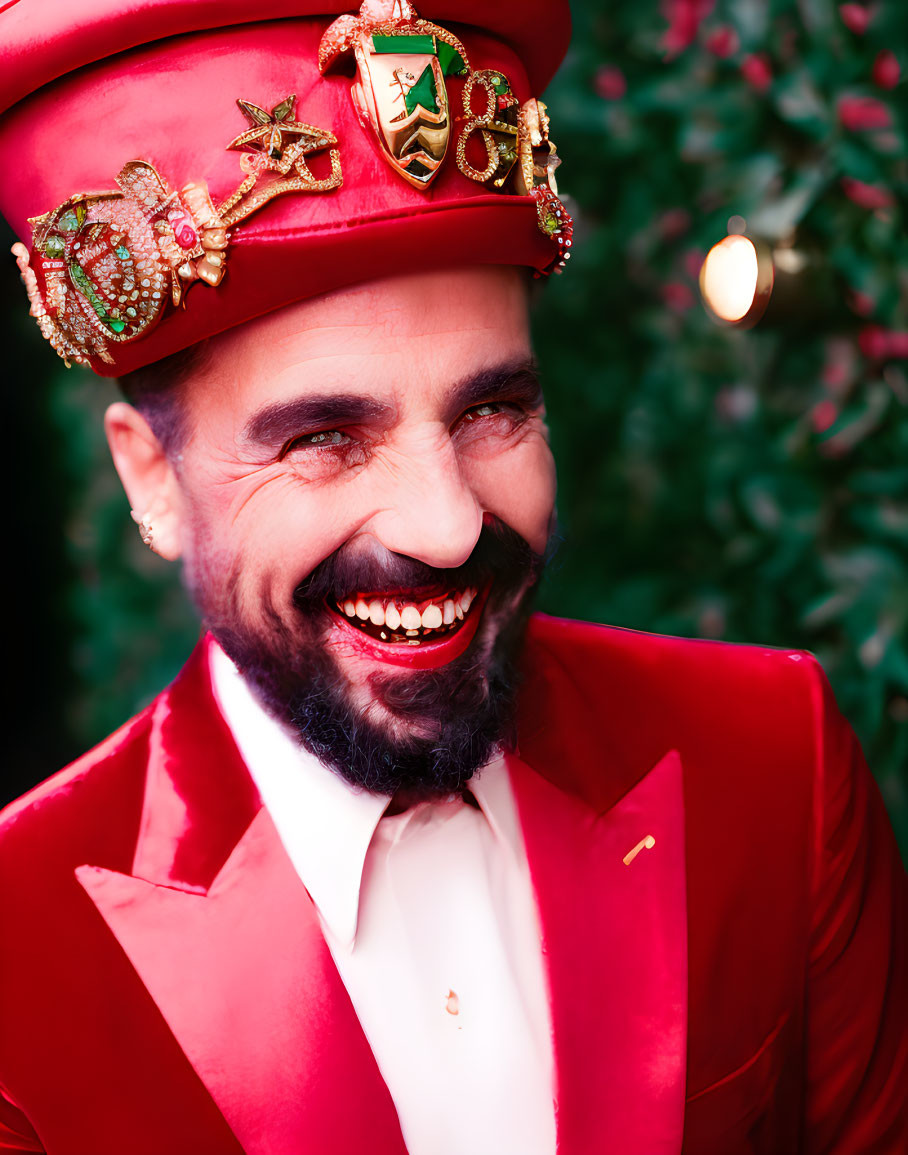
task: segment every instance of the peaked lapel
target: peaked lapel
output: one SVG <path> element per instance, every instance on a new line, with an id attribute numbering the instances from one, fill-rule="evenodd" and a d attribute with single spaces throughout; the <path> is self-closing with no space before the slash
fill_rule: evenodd
<path id="1" fill-rule="evenodd" d="M 384 1155 L 406 1155 L 397 1114 L 321 932 L 314 907 L 285 852 L 268 813 L 262 807 L 212 696 L 207 666 L 208 646 L 201 644 L 181 677 L 158 702 L 152 729 L 145 807 L 131 876 L 90 864 L 78 868 L 75 874 L 131 962 L 183 1050 L 247 1155 L 284 1155 L 290 1149 L 342 1154 L 361 1149 Z"/>
<path id="2" fill-rule="evenodd" d="M 670 751 L 626 793 L 601 811 L 560 789 L 535 770 L 517 756 L 508 761 L 538 903 L 549 983 L 556 1070 L 556 1117 L 559 1155 L 583 1155 L 591 1151 L 675 1153 L 681 1149 L 684 1118 L 687 1017 L 687 931 L 682 768 L 678 752 Z M 651 835 L 652 847 L 639 844 Z"/>
<path id="3" fill-rule="evenodd" d="M 325 1155 L 367 1150 L 372 1155 L 406 1155 L 396 1112 L 322 935 L 312 902 L 293 869 L 217 708 L 210 685 L 205 641 L 154 710 L 144 808 L 131 875 L 92 865 L 78 867 L 77 878 L 116 938 L 247 1155 L 284 1155 L 289 1150 L 313 1150 Z M 685 1077 L 687 966 L 682 768 L 674 750 L 642 773 L 597 744 L 589 705 L 571 705 L 572 687 L 559 693 L 560 675 L 554 675 L 541 702 L 530 685 L 523 699 L 536 726 L 522 728 L 522 751 L 508 760 L 541 919 L 550 995 L 556 1064 L 559 1155 L 583 1155 L 592 1150 L 678 1152 L 682 1141 Z M 625 865 L 623 858 L 649 834 L 656 840 Z"/>

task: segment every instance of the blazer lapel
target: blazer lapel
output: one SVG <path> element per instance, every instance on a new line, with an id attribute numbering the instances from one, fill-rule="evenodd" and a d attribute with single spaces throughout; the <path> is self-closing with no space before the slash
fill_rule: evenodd
<path id="1" fill-rule="evenodd" d="M 212 698 L 207 670 L 207 650 L 203 646 L 176 685 L 158 702 L 151 746 L 145 804 L 132 876 L 89 864 L 78 868 L 75 874 L 131 962 L 180 1045 L 247 1155 L 278 1155 L 294 1149 L 343 1154 L 355 1150 L 406 1155 L 396 1111 L 323 938 L 313 904 L 291 865 L 267 812 L 261 808 L 249 777 Z"/>
<path id="2" fill-rule="evenodd" d="M 396 1112 L 321 933 L 313 905 L 290 863 L 214 702 L 203 642 L 181 676 L 156 705 L 149 755 L 145 805 L 131 875 L 88 864 L 77 869 L 78 879 L 110 928 L 247 1155 L 311 1149 L 329 1155 L 367 1149 L 372 1155 L 406 1155 Z M 663 756 L 643 777 L 594 742 L 589 715 L 549 691 L 542 712 L 526 694 L 537 732 L 508 760 L 542 923 L 550 990 L 557 1076 L 557 1120 L 560 1155 L 582 1155 L 591 1150 L 678 1152 L 682 1143 L 685 1078 L 687 967 L 682 770 L 676 751 Z"/>
<path id="3" fill-rule="evenodd" d="M 556 1109 L 559 1153 L 570 1155 L 596 1151 L 667 1153 L 681 1150 L 684 1114 L 687 1010 L 687 935 L 682 770 L 679 755 L 672 750 L 621 798 L 602 811 L 559 789 L 517 756 L 509 763 L 538 903 L 549 978 L 557 1078 Z"/>

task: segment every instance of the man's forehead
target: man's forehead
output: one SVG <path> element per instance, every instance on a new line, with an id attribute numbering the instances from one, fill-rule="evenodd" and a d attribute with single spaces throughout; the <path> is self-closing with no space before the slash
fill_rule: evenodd
<path id="1" fill-rule="evenodd" d="M 355 287 L 292 306 L 242 326 L 215 341 L 190 395 L 199 405 L 230 403 L 246 420 L 264 406 L 291 403 L 306 396 L 360 398 L 398 411 L 418 399 L 430 403 L 456 393 L 464 383 L 487 371 L 527 365 L 531 359 L 526 286 L 519 270 L 483 268 L 409 276 Z"/>

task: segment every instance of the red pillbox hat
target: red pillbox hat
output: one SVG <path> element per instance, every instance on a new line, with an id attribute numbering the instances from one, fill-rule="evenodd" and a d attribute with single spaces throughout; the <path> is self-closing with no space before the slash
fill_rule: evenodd
<path id="1" fill-rule="evenodd" d="M 15 0 L 0 7 L 0 172 L 0 208 L 30 252 L 18 251 L 34 314 L 59 353 L 110 376 L 123 374 L 288 303 L 357 282 L 404 271 L 467 263 L 515 264 L 547 272 L 570 246 L 569 220 L 554 195 L 554 155 L 543 105 L 535 102 L 563 58 L 570 32 L 567 0 L 422 0 L 416 13 L 406 0 L 367 0 L 360 9 L 337 0 L 133 0 Z"/>

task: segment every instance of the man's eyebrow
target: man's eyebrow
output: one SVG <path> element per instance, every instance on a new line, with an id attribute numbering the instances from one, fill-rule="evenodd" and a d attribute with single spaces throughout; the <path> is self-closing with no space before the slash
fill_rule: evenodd
<path id="1" fill-rule="evenodd" d="M 350 394 L 325 394 L 307 396 L 270 404 L 258 410 L 244 426 L 243 440 L 254 444 L 269 445 L 281 444 L 296 434 L 387 417 L 391 407 L 360 395 Z"/>
<path id="2" fill-rule="evenodd" d="M 454 387 L 448 400 L 452 418 L 478 404 L 500 400 L 512 400 L 532 407 L 542 404 L 542 387 L 536 362 L 529 358 L 502 364 L 473 374 Z"/>

